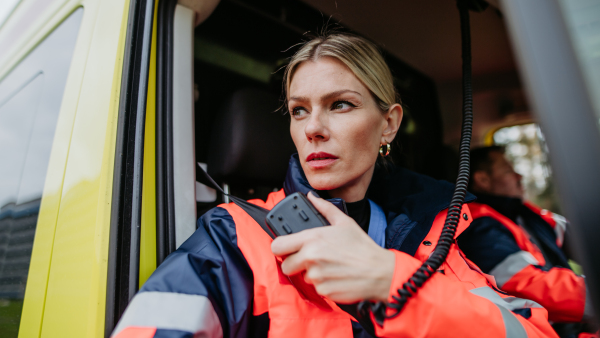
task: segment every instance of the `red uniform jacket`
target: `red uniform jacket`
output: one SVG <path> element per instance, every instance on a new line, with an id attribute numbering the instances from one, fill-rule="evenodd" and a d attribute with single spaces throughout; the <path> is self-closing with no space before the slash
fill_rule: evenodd
<path id="1" fill-rule="evenodd" d="M 270 251 L 271 239 L 254 219 L 235 204 L 229 203 L 215 208 L 199 219 L 199 230 L 161 265 L 133 299 L 114 332 L 113 337 L 286 337 L 368 337 L 367 333 L 350 315 L 326 298 L 302 295 L 281 271 L 277 259 Z M 385 320 L 383 326 L 374 325 L 377 337 L 556 337 L 548 322 L 546 310 L 535 302 L 510 296 L 498 291 L 493 281 L 465 259 L 454 243 L 446 261 L 440 269 L 406 305 L 398 317 Z M 441 232 L 453 187 L 449 184 L 400 169 L 382 178 L 375 175 L 368 197 L 382 207 L 388 221 L 385 246 L 394 252 L 396 266 L 390 291 L 390 298 L 431 253 Z M 266 201 L 254 200 L 249 201 L 269 210 L 288 194 L 298 191 L 306 193 L 311 189 L 302 172 L 297 158 L 293 156 L 283 190 L 270 194 Z M 464 206 L 458 234 L 468 227 L 471 219 L 469 208 Z"/>
<path id="2" fill-rule="evenodd" d="M 566 222 L 562 216 L 553 214 L 529 203 L 519 203 L 523 217 L 529 225 L 526 229 L 508 216 L 514 216 L 508 212 L 501 213 L 487 204 L 471 203 L 470 207 L 474 220 L 469 230 L 459 240 L 459 245 L 466 255 L 486 272 L 494 276 L 499 287 L 512 295 L 533 300 L 548 309 L 550 321 L 559 322 L 580 322 L 586 312 L 591 315 L 590 302 L 586 302 L 587 291 L 584 278 L 575 274 L 568 266 L 566 258 L 560 249 L 563 243 Z"/>

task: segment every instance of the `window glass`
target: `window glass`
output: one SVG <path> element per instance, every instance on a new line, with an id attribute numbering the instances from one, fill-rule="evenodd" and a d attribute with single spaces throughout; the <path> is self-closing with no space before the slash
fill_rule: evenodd
<path id="1" fill-rule="evenodd" d="M 21 0 L 3 0 L 1 1 L 0 2 L 0 27 L 1 27 Z"/>
<path id="2" fill-rule="evenodd" d="M 33 242 L 41 199 L 59 112 L 76 39 L 83 11 L 79 9 L 68 18 L 39 45 L 9 74 L 0 83 L 0 337 L 17 337 Z"/>
<path id="3" fill-rule="evenodd" d="M 596 94 L 600 92 L 600 0 L 560 0 L 558 1 L 562 8 L 566 23 L 582 68 L 583 74 L 588 83 L 590 96 L 594 100 L 595 110 L 600 124 L 600 95 Z"/>
<path id="4" fill-rule="evenodd" d="M 526 124 L 500 128 L 493 135 L 494 144 L 504 146 L 507 159 L 512 163 L 515 171 L 523 176 L 522 183 L 525 189 L 525 198 L 544 208 L 560 213 L 560 209 L 555 190 L 555 186 L 552 179 L 552 172 L 549 161 L 548 151 L 544 137 L 541 130 L 538 125 L 534 123 Z"/>

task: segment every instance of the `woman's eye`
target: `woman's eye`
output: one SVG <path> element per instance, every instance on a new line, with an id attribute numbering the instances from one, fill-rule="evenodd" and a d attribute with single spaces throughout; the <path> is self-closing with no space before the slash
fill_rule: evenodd
<path id="1" fill-rule="evenodd" d="M 290 113 L 292 116 L 299 117 L 304 115 L 308 113 L 307 112 L 305 108 L 301 107 L 293 107 L 295 108 L 291 109 Z"/>
<path id="2" fill-rule="evenodd" d="M 351 102 L 343 101 L 338 101 L 334 102 L 331 108 L 333 110 L 344 110 L 355 107 L 356 106 L 350 103 Z"/>

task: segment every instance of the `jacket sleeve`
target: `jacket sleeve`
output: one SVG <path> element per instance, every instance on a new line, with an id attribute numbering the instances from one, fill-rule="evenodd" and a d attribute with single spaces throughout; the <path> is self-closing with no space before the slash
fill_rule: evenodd
<path id="1" fill-rule="evenodd" d="M 252 316 L 253 275 L 236 242 L 235 226 L 232 218 L 226 210 L 217 207 L 206 213 L 198 222 L 198 230 L 160 265 L 131 301 L 113 332 L 112 337 L 124 338 L 137 337 L 141 338 L 160 337 L 199 337 L 216 338 L 226 336 L 246 336 L 248 327 L 257 318 Z"/>
<path id="2" fill-rule="evenodd" d="M 488 287 L 480 287 L 469 290 L 459 281 L 446 276 L 437 272 L 405 305 L 399 316 L 385 320 L 383 326 L 376 325 L 376 333 L 378 337 L 531 337 L 557 337 L 548 321 L 546 310 L 534 302 L 500 294 Z M 391 287 L 389 302 L 393 302 L 392 298 L 413 273 L 422 263 L 417 259 L 404 253 L 393 250 L 396 256 L 396 267 Z M 392 313 L 392 309 L 388 309 L 388 315 Z"/>
<path id="3" fill-rule="evenodd" d="M 569 269 L 558 267 L 544 269 L 531 253 L 521 250 L 509 230 L 496 220 L 490 217 L 483 217 L 474 220 L 471 226 L 458 239 L 459 246 L 466 256 L 485 272 L 494 276 L 499 287 L 510 294 L 519 297 L 530 299 L 542 305 L 548 310 L 550 320 L 557 322 L 580 322 L 584 315 L 592 316 L 591 303 L 586 301 L 587 292 L 584 278 L 577 275 Z"/>

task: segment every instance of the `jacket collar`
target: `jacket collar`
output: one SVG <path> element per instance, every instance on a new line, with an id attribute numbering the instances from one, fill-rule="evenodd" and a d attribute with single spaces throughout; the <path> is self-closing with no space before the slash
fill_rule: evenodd
<path id="1" fill-rule="evenodd" d="M 302 169 L 297 153 L 291 156 L 289 163 L 288 169 L 284 183 L 283 188 L 286 196 L 296 192 L 301 192 L 306 195 L 311 191 L 315 191 L 322 196 L 328 194 L 320 192 L 320 193 L 311 187 Z M 346 214 L 348 214 L 344 199 L 338 198 L 333 198 L 328 200 Z"/>
<path id="2" fill-rule="evenodd" d="M 516 220 L 522 210 L 524 204 L 522 199 L 481 193 L 477 193 L 477 202 L 488 205 L 506 217 L 510 218 L 514 223 Z"/>
<path id="3" fill-rule="evenodd" d="M 476 199 L 480 203 L 485 204 L 517 223 L 517 219 L 520 215 L 523 221 L 520 225 L 524 227 L 530 235 L 536 238 L 540 244 L 540 248 L 547 260 L 547 264 L 555 266 L 569 267 L 568 260 L 563 251 L 556 245 L 556 234 L 550 225 L 538 214 L 526 206 L 521 199 L 494 195 L 478 194 Z"/>
<path id="4" fill-rule="evenodd" d="M 448 207 L 454 190 L 454 185 L 445 181 L 440 181 L 424 175 L 418 174 L 403 168 L 394 166 L 385 167 L 376 167 L 372 181 L 367 192 L 367 197 L 382 207 L 386 215 L 388 226 L 386 230 L 386 247 L 400 250 L 413 255 L 429 232 L 437 214 Z M 286 196 L 297 191 L 307 194 L 312 189 L 301 167 L 298 155 L 294 154 L 290 159 L 288 170 L 284 184 L 284 189 Z M 339 207 L 344 201 L 337 198 L 329 200 Z M 465 203 L 475 200 L 475 196 L 468 193 L 465 199 Z"/>

